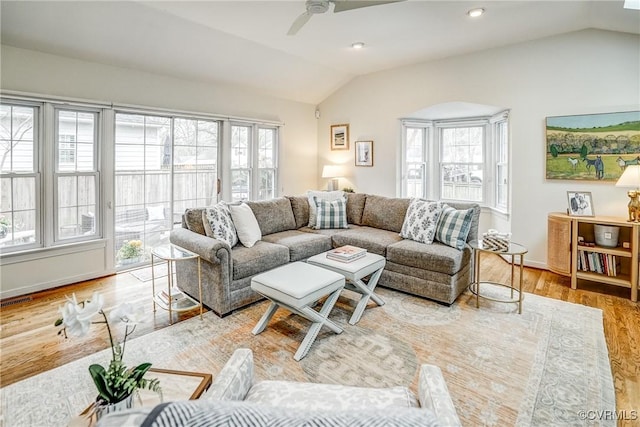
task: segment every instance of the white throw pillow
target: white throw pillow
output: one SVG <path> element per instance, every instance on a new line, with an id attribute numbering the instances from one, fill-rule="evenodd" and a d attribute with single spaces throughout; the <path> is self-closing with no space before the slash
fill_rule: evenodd
<path id="1" fill-rule="evenodd" d="M 227 205 L 223 201 L 216 204 L 203 210 L 203 223 L 205 230 L 205 234 L 209 237 L 215 238 L 226 242 L 232 247 L 236 245 L 238 241 L 238 239 L 232 218 Z"/>
<path id="2" fill-rule="evenodd" d="M 164 207 L 162 206 L 152 207 L 150 206 L 146 208 L 148 217 L 147 220 L 151 221 L 154 220 L 163 220 L 165 219 L 164 212 Z"/>
<path id="3" fill-rule="evenodd" d="M 323 191 L 317 191 L 309 190 L 307 194 L 309 205 L 309 221 L 308 225 L 311 229 L 316 227 L 317 212 L 316 201 L 314 200 L 314 196 L 318 200 L 334 201 L 345 197 L 344 191 L 331 191 L 327 192 Z"/>
<path id="4" fill-rule="evenodd" d="M 406 213 L 403 225 L 400 234 L 401 237 L 428 244 L 432 244 L 435 237 L 438 219 L 443 208 L 443 203 L 424 200 L 425 199 L 414 198 L 410 203 Z"/>
<path id="5" fill-rule="evenodd" d="M 229 205 L 229 207 L 239 240 L 246 247 L 253 247 L 257 241 L 261 240 L 262 237 L 260 228 L 252 209 L 245 203 L 237 205 Z"/>

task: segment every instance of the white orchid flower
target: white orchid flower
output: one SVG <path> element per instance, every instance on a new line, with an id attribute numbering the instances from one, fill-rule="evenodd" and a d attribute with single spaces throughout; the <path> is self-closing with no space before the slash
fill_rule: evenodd
<path id="1" fill-rule="evenodd" d="M 130 303 L 124 303 L 112 310 L 109 315 L 109 319 L 114 322 L 123 322 L 129 324 L 136 324 L 145 322 L 148 319 L 142 307 L 137 307 Z"/>
<path id="2" fill-rule="evenodd" d="M 78 315 L 79 320 L 83 321 L 88 320 L 92 318 L 102 310 L 104 303 L 104 299 L 102 295 L 98 292 L 94 292 L 91 299 L 84 302 L 84 306 L 80 308 Z"/>
<path id="3" fill-rule="evenodd" d="M 63 307 L 59 308 L 66 331 L 72 336 L 80 337 L 86 335 L 89 329 L 91 324 L 90 320 L 83 320 L 79 319 L 80 306 L 78 304 L 74 293 L 71 299 L 67 297 L 67 301 Z"/>

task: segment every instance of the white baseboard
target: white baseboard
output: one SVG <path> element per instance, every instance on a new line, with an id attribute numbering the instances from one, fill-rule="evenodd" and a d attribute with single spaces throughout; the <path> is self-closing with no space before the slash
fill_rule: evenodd
<path id="1" fill-rule="evenodd" d="M 62 278 L 48 282 L 40 283 L 15 289 L 4 291 L 0 290 L 0 299 L 6 299 L 29 294 L 57 287 L 98 278 L 107 276 L 117 273 L 115 271 L 103 271 L 83 274 L 75 276 Z"/>

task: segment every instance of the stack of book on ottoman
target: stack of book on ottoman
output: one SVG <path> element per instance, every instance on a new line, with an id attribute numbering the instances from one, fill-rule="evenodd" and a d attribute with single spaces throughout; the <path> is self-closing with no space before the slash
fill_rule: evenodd
<path id="1" fill-rule="evenodd" d="M 330 259 L 342 262 L 351 262 L 364 257 L 368 251 L 365 249 L 349 245 L 347 245 L 328 251 L 326 257 Z"/>

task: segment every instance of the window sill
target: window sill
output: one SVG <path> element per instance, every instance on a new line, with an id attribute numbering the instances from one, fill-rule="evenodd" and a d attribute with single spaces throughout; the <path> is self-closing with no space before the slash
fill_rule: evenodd
<path id="1" fill-rule="evenodd" d="M 105 248 L 107 241 L 106 239 L 96 239 L 96 240 L 77 242 L 61 245 L 43 248 L 38 248 L 15 252 L 0 254 L 0 266 L 36 260 L 81 252 L 98 249 Z"/>

